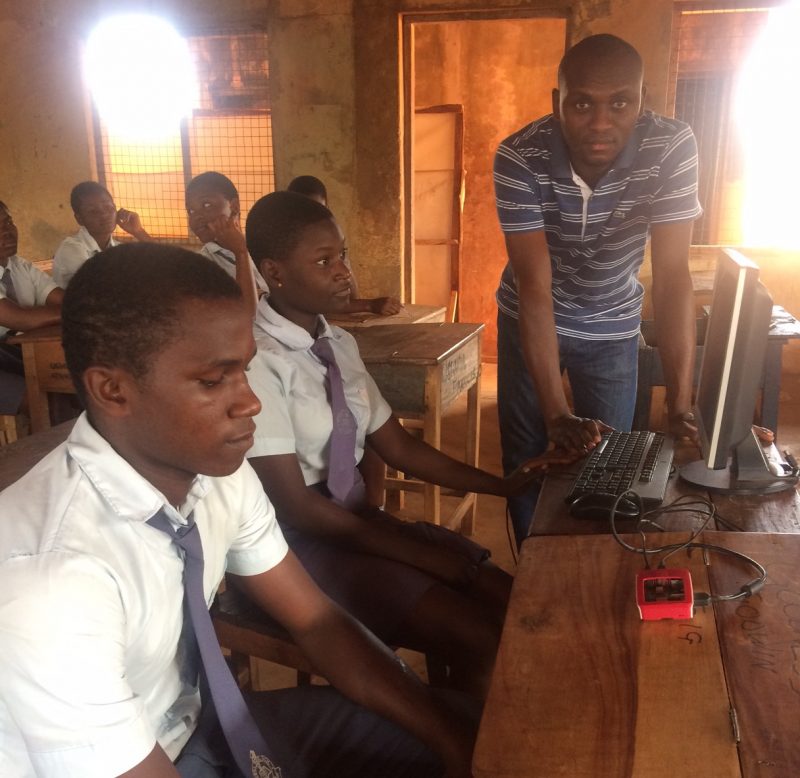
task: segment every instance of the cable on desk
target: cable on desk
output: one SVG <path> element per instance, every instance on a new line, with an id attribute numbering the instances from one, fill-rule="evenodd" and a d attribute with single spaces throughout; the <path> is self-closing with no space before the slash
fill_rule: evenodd
<path id="1" fill-rule="evenodd" d="M 716 509 L 713 503 L 708 500 L 690 495 L 683 495 L 667 505 L 645 513 L 640 496 L 634 492 L 629 491 L 618 496 L 611 508 L 610 523 L 612 534 L 616 542 L 628 551 L 642 554 L 646 569 L 650 568 L 650 555 L 661 554 L 657 567 L 664 568 L 667 559 L 674 553 L 683 549 L 691 550 L 696 548 L 724 554 L 735 558 L 756 569 L 758 577 L 745 584 L 736 592 L 727 594 L 713 595 L 703 592 L 696 592 L 694 598 L 695 607 L 705 606 L 715 602 L 731 601 L 748 597 L 757 592 L 765 585 L 767 574 L 765 567 L 751 557 L 723 546 L 695 541 L 716 514 Z M 664 530 L 650 517 L 678 511 L 686 511 L 689 506 L 700 506 L 705 510 L 693 509 L 698 513 L 705 516 L 700 526 L 692 531 L 687 541 L 653 548 L 647 548 L 643 524 L 649 524 Z M 640 517 L 636 527 L 642 538 L 642 548 L 637 548 L 623 540 L 616 529 L 616 510 L 619 503 L 624 498 L 633 499 L 639 505 Z"/>

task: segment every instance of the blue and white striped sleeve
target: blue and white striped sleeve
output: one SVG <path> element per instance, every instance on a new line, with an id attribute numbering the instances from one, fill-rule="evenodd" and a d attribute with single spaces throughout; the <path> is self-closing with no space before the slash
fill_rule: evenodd
<path id="1" fill-rule="evenodd" d="M 689 125 L 684 125 L 667 147 L 661 162 L 661 186 L 653 201 L 651 216 L 651 223 L 675 222 L 693 220 L 701 215 L 702 209 L 698 200 L 698 157 L 696 141 L 693 133 Z"/>
<path id="2" fill-rule="evenodd" d="M 544 223 L 538 185 L 535 176 L 521 155 L 504 141 L 499 147 L 494 159 L 494 180 L 497 212 L 502 232 L 521 232 L 543 230 Z"/>

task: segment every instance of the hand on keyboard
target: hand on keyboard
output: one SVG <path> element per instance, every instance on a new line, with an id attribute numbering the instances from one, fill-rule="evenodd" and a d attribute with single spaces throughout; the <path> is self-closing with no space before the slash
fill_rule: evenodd
<path id="1" fill-rule="evenodd" d="M 501 496 L 508 497 L 521 493 L 527 489 L 533 481 L 542 477 L 547 469 L 553 464 L 569 464 L 577 460 L 582 455 L 577 452 L 568 452 L 558 449 L 550 449 L 543 454 L 529 460 L 519 467 L 511 474 L 503 480 L 503 490 Z"/>
<path id="2" fill-rule="evenodd" d="M 611 427 L 599 420 L 579 417 L 571 414 L 566 414 L 555 419 L 548 423 L 548 437 L 557 449 L 584 455 L 590 451 L 600 442 L 602 433 L 612 431 Z"/>

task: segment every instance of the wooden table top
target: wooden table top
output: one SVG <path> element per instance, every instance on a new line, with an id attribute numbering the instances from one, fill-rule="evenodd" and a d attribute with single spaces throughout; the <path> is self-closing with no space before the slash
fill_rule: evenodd
<path id="1" fill-rule="evenodd" d="M 61 340 L 62 329 L 61 324 L 55 324 L 29 330 L 10 337 L 7 342 L 19 344 L 41 342 L 46 341 Z"/>
<path id="2" fill-rule="evenodd" d="M 698 610 L 690 621 L 641 622 L 635 603 L 635 575 L 642 565 L 641 556 L 623 550 L 609 535 L 531 537 L 523 545 L 497 661 L 474 756 L 474 775 L 502 778 L 537 776 L 579 778 L 615 778 L 657 775 L 723 778 L 730 776 L 791 776 L 800 774 L 800 743 L 796 726 L 800 713 L 800 576 L 795 562 L 800 552 L 800 536 L 706 532 L 703 540 L 743 550 L 767 565 L 771 582 L 754 598 Z M 690 568 L 696 591 L 731 593 L 755 576 L 750 569 L 725 556 L 712 554 L 707 568 L 700 553 L 679 552 L 668 559 L 671 566 Z M 663 543 L 686 540 L 686 532 L 657 535 Z M 729 694 L 736 712 L 740 742 L 737 747 Z M 636 544 L 638 535 L 626 538 Z"/>
<path id="3" fill-rule="evenodd" d="M 435 365 L 441 362 L 467 342 L 481 333 L 486 325 L 469 323 L 420 323 L 412 327 L 402 324 L 388 325 L 377 327 L 354 329 L 351 333 L 357 341 L 361 357 L 366 365 L 377 363 L 402 363 Z"/>

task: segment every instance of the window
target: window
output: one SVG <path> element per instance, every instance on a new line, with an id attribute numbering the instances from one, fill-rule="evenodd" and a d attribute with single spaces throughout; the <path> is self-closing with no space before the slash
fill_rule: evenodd
<path id="1" fill-rule="evenodd" d="M 739 72 L 751 48 L 767 22 L 768 3 L 749 2 L 746 8 L 734 1 L 725 3 L 679 3 L 673 43 L 673 86 L 672 101 L 675 117 L 689 123 L 697 137 L 700 166 L 699 195 L 705 213 L 695 224 L 692 243 L 738 245 L 743 243 L 741 221 L 744 169 L 741 146 L 733 120 L 733 96 Z"/>
<path id="2" fill-rule="evenodd" d="M 272 147 L 272 129 L 269 102 L 269 75 L 266 32 L 254 31 L 243 33 L 227 33 L 188 37 L 199 85 L 198 98 L 191 115 L 172 136 L 157 143 L 132 144 L 126 139 L 114 138 L 95 112 L 95 146 L 99 179 L 112 193 L 118 206 L 136 211 L 150 234 L 159 239 L 185 243 L 194 240 L 188 229 L 184 201 L 185 184 L 195 175 L 208 170 L 215 170 L 228 176 L 238 188 L 243 213 L 247 211 L 257 199 L 275 189 Z"/>

